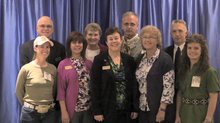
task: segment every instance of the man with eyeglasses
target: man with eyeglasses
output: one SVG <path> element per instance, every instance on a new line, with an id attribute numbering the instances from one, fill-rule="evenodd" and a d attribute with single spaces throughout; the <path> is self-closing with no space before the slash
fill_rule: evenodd
<path id="1" fill-rule="evenodd" d="M 46 16 L 41 16 L 37 22 L 36 30 L 38 34 L 38 36 L 45 36 L 50 39 L 53 42 L 54 46 L 50 48 L 50 53 L 47 59 L 47 63 L 48 62 L 58 67 L 59 62 L 64 59 L 66 55 L 65 54 L 65 47 L 60 43 L 52 39 L 51 38 L 51 36 L 54 31 L 53 22 L 50 17 Z M 35 39 L 28 41 L 23 44 L 20 48 L 20 67 L 21 67 L 26 64 L 32 61 L 32 60 L 34 56 L 33 43 Z M 61 122 L 61 118 L 60 109 L 58 102 L 59 101 L 54 101 L 56 102 L 55 109 L 57 110 L 56 112 L 56 116 L 57 120 L 56 120 L 58 123 Z"/>
<path id="2" fill-rule="evenodd" d="M 141 53 L 142 49 L 142 48 L 139 36 L 137 32 L 138 30 L 138 24 L 139 26 L 138 20 L 138 16 L 133 12 L 129 11 L 125 13 L 124 13 L 122 17 L 122 28 L 124 35 L 122 38 L 122 45 L 121 50 L 122 52 L 127 54 L 130 55 L 136 59 L 139 54 Z"/>
<path id="3" fill-rule="evenodd" d="M 170 105 L 168 105 L 166 112 L 166 117 L 165 121 L 168 123 L 173 123 L 175 122 L 176 110 L 176 97 L 178 89 L 178 84 L 176 80 L 178 79 L 178 75 L 177 77 L 178 72 L 178 68 L 180 68 L 180 62 L 179 64 L 182 55 L 182 51 L 187 49 L 185 47 L 186 38 L 188 34 L 187 26 L 185 21 L 183 20 L 173 20 L 171 24 L 171 30 L 170 32 L 173 40 L 173 44 L 172 45 L 165 48 L 165 52 L 167 52 L 171 57 L 173 61 L 175 70 L 175 93 L 173 101 L 174 103 Z"/>
<path id="4" fill-rule="evenodd" d="M 52 39 L 51 40 L 51 36 L 54 31 L 53 23 L 50 17 L 46 16 L 41 16 L 37 22 L 36 30 L 39 36 L 45 36 L 49 38 L 50 38 L 51 41 L 53 41 L 54 45 L 55 46 L 51 47 L 50 55 L 48 57 L 47 61 L 52 64 L 56 66 L 57 67 L 60 61 L 65 58 L 65 47 L 60 43 Z M 34 38 L 33 40 L 28 41 L 23 44 L 20 48 L 20 67 L 21 67 L 25 64 L 31 62 L 34 54 L 33 45 Z"/>

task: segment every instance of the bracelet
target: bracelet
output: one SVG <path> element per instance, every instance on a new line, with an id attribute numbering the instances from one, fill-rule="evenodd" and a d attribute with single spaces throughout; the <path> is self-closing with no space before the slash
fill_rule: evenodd
<path id="1" fill-rule="evenodd" d="M 165 108 L 161 108 L 158 110 L 165 112 L 167 110 Z"/>

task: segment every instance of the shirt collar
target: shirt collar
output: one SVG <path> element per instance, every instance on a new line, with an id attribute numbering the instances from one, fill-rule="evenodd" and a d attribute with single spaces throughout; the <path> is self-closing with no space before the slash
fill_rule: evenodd
<path id="1" fill-rule="evenodd" d="M 179 47 L 181 51 L 182 51 L 185 45 L 185 43 L 184 43 L 179 46 L 175 44 L 174 43 L 174 48 L 176 51 L 178 47 Z"/>
<path id="2" fill-rule="evenodd" d="M 157 48 L 156 52 L 154 54 L 150 59 L 157 59 L 159 57 L 160 49 Z M 147 58 L 146 53 L 145 53 L 143 57 L 143 58 Z"/>
<path id="3" fill-rule="evenodd" d="M 125 39 L 123 35 L 122 39 L 125 43 L 129 45 L 136 44 L 137 41 L 140 41 L 136 39 L 139 39 L 139 37 L 137 33 L 133 38 L 129 39 L 128 38 L 125 42 Z"/>

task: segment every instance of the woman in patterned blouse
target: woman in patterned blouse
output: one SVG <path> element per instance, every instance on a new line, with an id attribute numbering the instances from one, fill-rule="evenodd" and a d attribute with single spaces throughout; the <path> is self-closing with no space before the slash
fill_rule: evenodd
<path id="1" fill-rule="evenodd" d="M 92 116 L 89 111 L 90 105 L 89 84 L 90 78 L 89 74 L 92 63 L 92 62 L 86 59 L 85 56 L 86 41 L 84 37 L 81 33 L 77 32 L 71 32 L 67 39 L 67 43 L 66 48 L 67 58 L 61 61 L 58 67 L 58 91 L 57 100 L 59 100 L 61 109 L 61 113 L 62 123 L 91 123 L 93 119 Z"/>
<path id="2" fill-rule="evenodd" d="M 137 65 L 136 73 L 136 77 L 139 84 L 139 90 L 140 94 L 139 101 L 139 110 L 140 108 L 139 117 L 139 123 L 152 123 L 161 122 L 165 120 L 165 113 L 167 105 L 173 102 L 174 88 L 174 75 L 173 64 L 171 58 L 168 54 L 161 50 L 160 51 L 161 45 L 161 34 L 159 29 L 153 26 L 147 26 L 143 27 L 140 34 L 141 42 L 143 47 L 146 51 L 146 53 L 140 55 L 137 59 L 138 67 Z"/>

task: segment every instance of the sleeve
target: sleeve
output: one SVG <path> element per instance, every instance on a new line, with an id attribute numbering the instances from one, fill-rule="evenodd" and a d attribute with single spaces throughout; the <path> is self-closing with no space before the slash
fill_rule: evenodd
<path id="1" fill-rule="evenodd" d="M 53 93 L 54 101 L 56 99 L 57 91 L 57 71 L 55 65 L 54 68 L 54 82 L 53 89 Z"/>
<path id="2" fill-rule="evenodd" d="M 217 71 L 213 68 L 212 68 L 208 69 L 206 76 L 208 78 L 206 79 L 208 92 L 219 92 L 220 91 L 219 78 Z"/>
<path id="3" fill-rule="evenodd" d="M 62 60 L 66 58 L 65 48 L 62 44 L 61 57 Z"/>
<path id="4" fill-rule="evenodd" d="M 91 98 L 92 106 L 91 106 L 93 114 L 95 115 L 99 115 L 103 114 L 101 107 L 101 94 L 102 78 L 101 80 L 102 76 L 101 73 L 102 69 L 101 58 L 96 56 L 94 59 L 93 65 L 92 66 L 90 76 L 91 74 Z"/>
<path id="5" fill-rule="evenodd" d="M 21 67 L 26 64 L 30 62 L 32 59 L 30 56 L 31 52 L 30 53 L 29 48 L 27 44 L 23 44 L 20 48 L 20 54 L 19 52 L 20 62 L 20 67 Z"/>
<path id="6" fill-rule="evenodd" d="M 25 67 L 22 67 L 18 74 L 16 84 L 16 94 L 17 98 L 21 105 L 23 105 L 24 101 L 23 103 L 23 98 L 25 94 L 25 85 L 27 78 L 26 80 L 27 76 L 27 71 L 23 68 Z"/>
<path id="7" fill-rule="evenodd" d="M 174 70 L 170 70 L 170 71 L 163 75 L 163 90 L 161 100 L 161 102 L 163 102 L 167 104 L 173 103 L 174 91 Z"/>
<path id="8" fill-rule="evenodd" d="M 140 96 L 138 88 L 138 83 L 136 79 L 135 73 L 136 69 L 136 61 L 135 63 L 134 58 L 132 58 L 130 59 L 131 63 L 132 64 L 130 64 L 132 68 L 132 74 L 133 82 L 133 86 L 132 101 L 132 107 L 133 105 L 132 110 L 134 112 L 138 112 L 139 108 L 139 102 L 138 104 L 139 100 L 139 94 Z"/>
<path id="9" fill-rule="evenodd" d="M 64 64 L 63 66 L 62 60 L 58 66 L 57 73 L 57 100 L 65 100 L 66 91 L 67 87 L 67 81 L 65 75 L 64 68 Z"/>
<path id="10" fill-rule="evenodd" d="M 163 74 L 164 72 L 163 77 L 163 90 L 161 100 L 161 102 L 168 104 L 169 104 L 173 103 L 173 99 L 175 91 L 174 90 L 174 81 L 175 75 L 173 67 L 173 63 L 171 57 L 167 54 L 165 55 L 169 57 L 165 57 L 165 59 L 163 59 Z"/>

